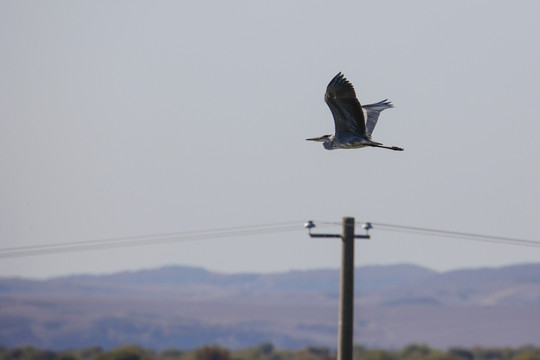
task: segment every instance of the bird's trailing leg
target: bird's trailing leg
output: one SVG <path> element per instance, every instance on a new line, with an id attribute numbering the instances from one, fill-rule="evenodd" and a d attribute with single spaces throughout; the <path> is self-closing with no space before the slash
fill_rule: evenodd
<path id="1" fill-rule="evenodd" d="M 369 146 L 383 148 L 392 150 L 397 151 L 404 151 L 404 149 L 396 146 L 388 147 L 390 146 L 385 146 L 381 144 L 373 144 Z"/>

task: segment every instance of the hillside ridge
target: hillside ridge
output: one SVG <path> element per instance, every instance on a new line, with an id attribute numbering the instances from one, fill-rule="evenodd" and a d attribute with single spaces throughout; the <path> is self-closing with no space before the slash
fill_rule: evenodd
<path id="1" fill-rule="evenodd" d="M 58 349 L 99 345 L 107 349 L 131 342 L 158 349 L 170 347 L 189 349 L 207 344 L 218 344 L 233 348 L 254 346 L 267 340 L 282 348 L 293 349 L 311 345 L 334 347 L 337 334 L 337 319 L 339 292 L 339 270 L 326 269 L 264 274 L 249 273 L 227 274 L 182 266 L 169 266 L 157 269 L 101 275 L 75 275 L 42 280 L 14 278 L 0 278 L 0 344 L 7 346 L 29 345 Z M 355 341 L 368 346 L 400 347 L 412 342 L 423 342 L 442 348 L 450 346 L 515 346 L 540 343 L 540 263 L 502 267 L 450 271 L 441 273 L 413 265 L 374 266 L 358 267 L 355 271 Z"/>

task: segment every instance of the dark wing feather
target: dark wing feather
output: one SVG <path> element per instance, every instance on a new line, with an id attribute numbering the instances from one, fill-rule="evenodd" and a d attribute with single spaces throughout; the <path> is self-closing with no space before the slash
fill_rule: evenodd
<path id="1" fill-rule="evenodd" d="M 339 72 L 331 81 L 327 88 L 325 96 L 325 101 L 329 107 L 333 115 L 335 124 L 335 132 L 336 136 L 346 134 L 365 135 L 365 120 L 361 105 L 356 96 L 355 91 L 351 83 Z"/>

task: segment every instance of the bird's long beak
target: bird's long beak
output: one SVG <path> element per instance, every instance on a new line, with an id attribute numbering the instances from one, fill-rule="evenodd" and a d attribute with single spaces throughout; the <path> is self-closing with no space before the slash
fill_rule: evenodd
<path id="1" fill-rule="evenodd" d="M 326 140 L 326 136 L 320 136 L 322 137 L 310 138 L 306 139 L 307 141 L 311 141 L 324 142 Z"/>

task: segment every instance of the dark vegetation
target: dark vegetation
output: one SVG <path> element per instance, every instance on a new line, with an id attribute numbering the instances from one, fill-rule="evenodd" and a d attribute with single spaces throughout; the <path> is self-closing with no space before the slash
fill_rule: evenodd
<path id="1" fill-rule="evenodd" d="M 275 349 L 273 343 L 263 343 L 258 346 L 239 350 L 231 350 L 218 346 L 205 346 L 189 351 L 174 349 L 166 349 L 159 352 L 135 345 L 128 345 L 105 351 L 100 347 L 89 347 L 81 349 L 60 351 L 44 350 L 28 346 L 9 349 L 0 345 L 0 360 L 336 360 L 336 353 L 325 347 L 309 347 L 296 351 Z M 354 360 L 540 360 L 540 347 L 527 346 L 516 348 L 451 348 L 446 351 L 434 349 L 424 344 L 411 344 L 399 350 L 367 349 L 362 346 L 354 346 Z"/>

